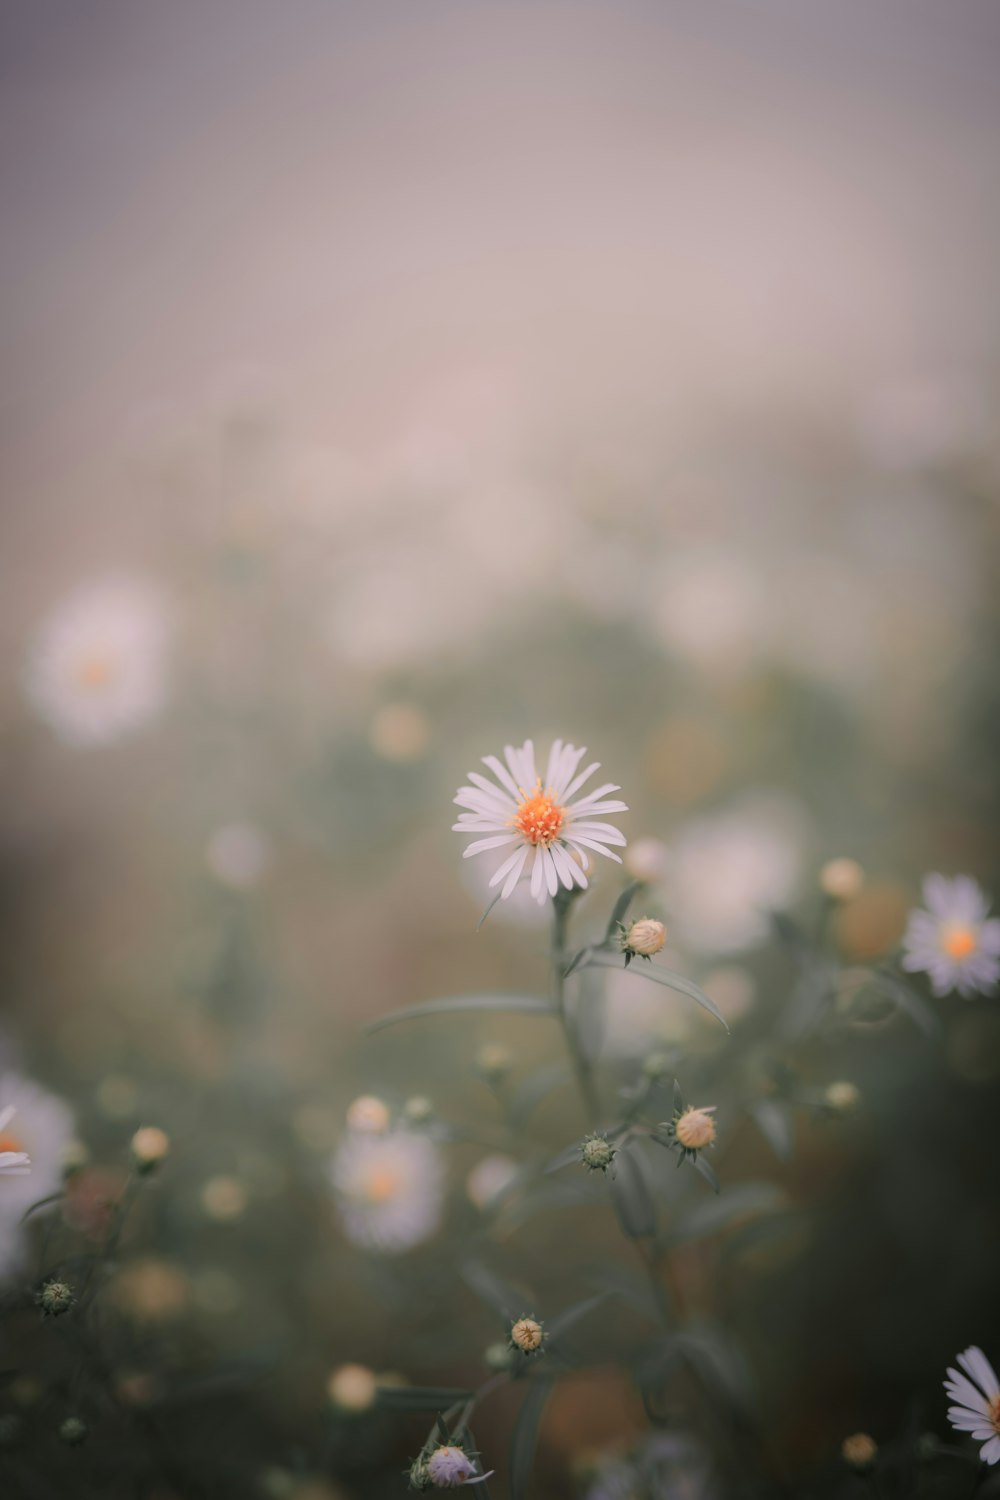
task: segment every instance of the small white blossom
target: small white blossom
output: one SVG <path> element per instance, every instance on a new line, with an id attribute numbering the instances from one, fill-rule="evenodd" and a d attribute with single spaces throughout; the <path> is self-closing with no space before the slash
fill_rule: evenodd
<path id="1" fill-rule="evenodd" d="M 21 1221 L 24 1213 L 32 1205 L 56 1193 L 62 1184 L 64 1151 L 74 1135 L 73 1115 L 63 1101 L 31 1080 L 12 1073 L 0 1077 L 0 1098 L 5 1099 L 2 1149 L 16 1153 L 25 1152 L 30 1159 L 31 1171 L 26 1173 L 7 1173 L 0 1175 L 0 1276 L 16 1268 L 23 1255 L 24 1239 Z"/>
<path id="2" fill-rule="evenodd" d="M 621 863 L 610 846 L 625 846 L 625 836 L 611 824 L 595 820 L 596 815 L 627 811 L 627 804 L 606 797 L 620 788 L 610 782 L 582 796 L 577 795 L 600 765 L 595 762 L 578 775 L 578 767 L 586 752 L 556 739 L 549 754 L 544 781 L 537 770 L 533 744 L 529 739 L 519 748 L 505 747 L 506 766 L 494 755 L 482 758 L 500 785 L 475 772 L 468 774 L 472 785 L 461 787 L 454 801 L 465 810 L 453 827 L 456 832 L 486 834 L 465 848 L 464 858 L 486 851 L 504 850 L 504 857 L 489 882 L 506 900 L 522 877 L 529 878 L 531 894 L 541 905 L 561 889 L 586 888 L 591 850 Z"/>
<path id="3" fill-rule="evenodd" d="M 953 990 L 966 997 L 975 992 L 987 993 L 995 987 L 1000 976 L 1000 920 L 988 917 L 989 901 L 979 885 L 967 874 L 949 878 L 939 874 L 929 874 L 923 882 L 925 909 L 912 910 L 903 940 L 902 967 L 910 972 L 921 971 L 927 972 L 934 993 L 941 997 Z"/>
<path id="4" fill-rule="evenodd" d="M 979 1456 L 991 1465 L 1000 1461 L 1000 1380 L 981 1349 L 976 1346 L 971 1346 L 956 1357 L 962 1372 L 949 1367 L 944 1387 L 949 1397 L 958 1404 L 949 1408 L 948 1415 L 951 1424 L 957 1431 L 970 1433 L 974 1439 L 983 1443 Z"/>
<path id="5" fill-rule="evenodd" d="M 141 728 L 160 714 L 166 698 L 166 658 L 169 630 L 166 610 L 157 592 L 138 579 L 109 579 L 86 587 L 71 595 L 41 628 L 31 648 L 25 672 L 26 692 L 39 713 L 62 740 L 75 745 L 94 745 L 112 742 Z"/>
<path id="6" fill-rule="evenodd" d="M 357 1245 L 387 1252 L 404 1251 L 424 1241 L 436 1231 L 440 1220 L 444 1191 L 444 1171 L 438 1150 L 427 1136 L 404 1129 L 381 1135 L 350 1133 L 335 1152 L 330 1174 L 337 1197 L 340 1219 L 347 1235 Z"/>

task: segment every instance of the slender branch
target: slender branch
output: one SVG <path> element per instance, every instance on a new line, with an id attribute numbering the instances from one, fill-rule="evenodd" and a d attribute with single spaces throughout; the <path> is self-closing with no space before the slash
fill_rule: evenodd
<path id="1" fill-rule="evenodd" d="M 567 964 L 566 938 L 571 897 L 559 892 L 553 901 L 553 940 L 552 944 L 553 994 L 588 1123 L 594 1128 L 600 1121 L 600 1100 L 590 1063 L 580 1045 L 576 1030 L 566 1008 L 565 971 Z"/>

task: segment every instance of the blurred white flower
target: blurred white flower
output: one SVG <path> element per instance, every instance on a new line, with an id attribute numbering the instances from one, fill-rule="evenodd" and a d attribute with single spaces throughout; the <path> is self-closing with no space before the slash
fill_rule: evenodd
<path id="1" fill-rule="evenodd" d="M 13 1143 L 17 1142 L 17 1136 L 7 1130 L 16 1111 L 15 1105 L 9 1105 L 0 1111 L 0 1175 L 20 1175 L 30 1170 L 30 1159 L 27 1153 L 20 1149 Z"/>
<path id="2" fill-rule="evenodd" d="M 966 875 L 949 878 L 939 874 L 929 874 L 922 883 L 926 909 L 911 911 L 903 942 L 902 967 L 910 972 L 923 971 L 928 974 L 934 994 L 942 996 L 954 989 L 966 997 L 975 992 L 987 993 L 995 987 L 1000 976 L 1000 919 L 988 918 L 989 900 L 976 881 Z"/>
<path id="3" fill-rule="evenodd" d="M 949 1366 L 944 1387 L 949 1397 L 958 1404 L 949 1408 L 948 1415 L 951 1424 L 957 1431 L 970 1433 L 975 1440 L 984 1442 L 979 1454 L 983 1461 L 993 1465 L 1000 1460 L 1000 1381 L 981 1349 L 976 1346 L 971 1346 L 956 1357 L 964 1374 Z"/>
<path id="4" fill-rule="evenodd" d="M 64 741 L 77 745 L 106 744 L 139 729 L 159 715 L 166 699 L 166 657 L 170 622 L 158 591 L 136 578 L 110 579 L 81 588 L 64 602 L 41 628 L 30 650 L 25 673 L 26 692 L 38 712 Z"/>
<path id="5" fill-rule="evenodd" d="M 770 645 L 775 625 L 773 606 L 763 575 L 739 557 L 723 553 L 696 553 L 672 559 L 658 577 L 652 609 L 653 625 L 667 649 L 702 669 L 733 675 L 744 670 Z"/>
<path id="6" fill-rule="evenodd" d="M 267 868 L 270 858 L 269 840 L 260 829 L 248 822 L 236 821 L 221 826 L 214 831 L 207 842 L 205 856 L 209 870 L 220 883 L 234 890 L 247 890 L 257 885 Z"/>
<path id="7" fill-rule="evenodd" d="M 351 1133 L 336 1150 L 331 1167 L 331 1179 L 337 1196 L 340 1218 L 347 1236 L 359 1246 L 390 1252 L 403 1251 L 426 1240 L 435 1232 L 440 1219 L 444 1190 L 444 1171 L 438 1150 L 426 1136 L 407 1131 L 396 1131 L 380 1136 Z"/>
<path id="8" fill-rule="evenodd" d="M 470 1171 L 466 1180 L 466 1192 L 471 1202 L 482 1211 L 487 1209 L 504 1191 L 518 1174 L 518 1163 L 508 1156 L 499 1153 L 483 1157 Z"/>
<path id="9" fill-rule="evenodd" d="M 676 935 L 697 949 L 710 952 L 733 952 L 752 946 L 768 934 L 768 912 L 785 907 L 795 891 L 801 875 L 805 841 L 804 819 L 796 804 L 779 795 L 758 794 L 724 811 L 693 821 L 681 830 L 673 843 L 669 887 L 669 912 Z"/>
<path id="10" fill-rule="evenodd" d="M 644 980 L 641 968 L 625 969 L 623 965 L 619 968 L 607 968 L 594 983 L 603 983 L 603 1019 L 604 1031 L 602 1050 L 607 1058 L 636 1059 L 652 1050 L 687 1043 L 696 1023 L 697 1007 L 680 994 Z"/>
<path id="11" fill-rule="evenodd" d="M 608 845 L 625 846 L 625 836 L 611 824 L 593 820 L 595 814 L 625 811 L 628 806 L 619 800 L 601 800 L 620 788 L 609 783 L 571 802 L 600 764 L 595 762 L 579 775 L 576 770 L 587 750 L 555 740 L 548 758 L 544 787 L 536 766 L 533 743 L 529 740 L 521 748 L 505 747 L 506 767 L 493 755 L 482 759 L 500 783 L 499 787 L 477 772 L 470 773 L 471 786 L 461 787 L 454 801 L 466 810 L 452 828 L 461 833 L 484 833 L 489 836 L 474 841 L 464 852 L 465 858 L 487 850 L 510 850 L 492 876 L 490 887 L 501 885 L 501 897 L 508 898 L 522 875 L 530 875 L 530 893 L 541 904 L 561 888 L 587 887 L 586 869 L 591 849 L 620 862 Z"/>
<path id="12" fill-rule="evenodd" d="M 631 843 L 623 859 L 625 869 L 632 878 L 650 884 L 661 882 L 665 878 L 669 865 L 669 856 L 666 846 L 658 839 L 647 837 Z"/>
<path id="13" fill-rule="evenodd" d="M 385 1134 L 391 1125 L 391 1117 L 389 1109 L 383 1100 L 374 1095 L 363 1095 L 354 1099 L 348 1107 L 346 1113 L 346 1122 L 349 1129 L 354 1132 L 378 1135 Z"/>
<path id="14" fill-rule="evenodd" d="M 0 1079 L 0 1098 L 4 1099 L 5 1128 L 0 1141 L 0 1150 L 27 1154 L 31 1163 L 30 1173 L 0 1175 L 0 1276 L 17 1266 L 24 1246 L 20 1219 L 31 1205 L 54 1194 L 62 1185 L 64 1153 L 74 1134 L 74 1118 L 66 1104 L 32 1080 L 9 1072 Z"/>

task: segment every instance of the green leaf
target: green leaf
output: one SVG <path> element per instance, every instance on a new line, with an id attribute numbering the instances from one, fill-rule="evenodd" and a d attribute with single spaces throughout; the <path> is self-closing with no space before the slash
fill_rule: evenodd
<path id="1" fill-rule="evenodd" d="M 540 1377 L 531 1381 L 514 1426 L 510 1454 L 510 1488 L 511 1500 L 522 1500 L 530 1480 L 543 1411 L 555 1384 L 555 1377 Z"/>
<path id="2" fill-rule="evenodd" d="M 700 1152 L 693 1158 L 692 1165 L 702 1175 L 712 1188 L 715 1193 L 719 1194 L 721 1190 L 718 1178 L 713 1168 L 705 1156 Z"/>
<path id="3" fill-rule="evenodd" d="M 451 1015 L 463 1013 L 504 1012 L 556 1016 L 558 1011 L 551 1001 L 525 995 L 480 994 L 436 999 L 392 1012 L 379 1018 L 368 1026 L 368 1032 L 372 1034 L 400 1022 L 435 1015 Z"/>
<path id="4" fill-rule="evenodd" d="M 933 1038 L 940 1034 L 941 1024 L 936 1013 L 915 988 L 891 971 L 879 968 L 874 975 L 874 986 L 912 1020 L 925 1035 Z"/>
<path id="5" fill-rule="evenodd" d="M 761 1132 L 780 1160 L 787 1160 L 791 1157 L 793 1146 L 793 1132 L 791 1115 L 787 1107 L 773 1100 L 763 1099 L 749 1104 L 748 1110 Z"/>
<path id="6" fill-rule="evenodd" d="M 635 1240 L 655 1234 L 656 1220 L 655 1209 L 643 1169 L 637 1156 L 628 1148 L 621 1148 L 615 1157 L 611 1187 L 612 1198 L 621 1229 L 627 1238 Z"/>
<path id="7" fill-rule="evenodd" d="M 505 1281 L 479 1261 L 468 1261 L 461 1268 L 462 1277 L 474 1292 L 505 1321 L 510 1321 L 526 1314 L 533 1301 L 532 1297 L 523 1290 Z"/>
<path id="8" fill-rule="evenodd" d="M 468 1401 L 474 1393 L 469 1389 L 442 1387 L 379 1386 L 377 1390 L 377 1404 L 380 1408 L 405 1411 L 438 1411 Z"/>
<path id="9" fill-rule="evenodd" d="M 685 977 L 651 962 L 645 962 L 630 968 L 627 972 L 673 989 L 693 999 L 717 1019 L 729 1031 L 728 1025 L 720 1010 L 704 991 Z M 595 966 L 622 969 L 623 965 L 620 959 L 606 952 L 594 952 L 588 961 L 586 967 Z"/>
<path id="10" fill-rule="evenodd" d="M 546 1322 L 546 1329 L 553 1342 L 565 1335 L 574 1325 L 607 1300 L 608 1292 L 600 1292 L 566 1309 L 554 1318 Z"/>

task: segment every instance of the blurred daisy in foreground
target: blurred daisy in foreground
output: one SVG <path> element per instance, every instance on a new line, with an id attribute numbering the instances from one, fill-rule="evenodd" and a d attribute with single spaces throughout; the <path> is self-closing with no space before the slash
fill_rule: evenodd
<path id="1" fill-rule="evenodd" d="M 350 1133 L 335 1153 L 331 1168 L 331 1179 L 336 1192 L 341 1222 L 348 1237 L 359 1246 L 391 1252 L 407 1250 L 432 1236 L 440 1220 L 444 1189 L 444 1171 L 438 1150 L 426 1136 L 403 1130 L 381 1135 Z"/>
<path id="2" fill-rule="evenodd" d="M 508 898 L 523 875 L 530 878 L 531 895 L 541 904 L 561 888 L 586 887 L 591 850 L 621 863 L 610 846 L 625 846 L 625 836 L 611 824 L 595 820 L 595 815 L 627 811 L 627 804 L 606 798 L 620 788 L 609 782 L 582 796 L 577 795 L 600 765 L 595 762 L 578 775 L 578 767 L 586 752 L 556 739 L 548 757 L 544 782 L 537 771 L 533 743 L 528 739 L 521 748 L 505 747 L 506 766 L 494 756 L 483 757 L 483 761 L 500 783 L 499 787 L 477 772 L 468 773 L 472 785 L 461 787 L 454 801 L 465 810 L 453 828 L 460 833 L 485 833 L 464 851 L 464 858 L 489 850 L 508 850 L 490 880 L 490 887 L 501 885 L 500 897 Z"/>
<path id="3" fill-rule="evenodd" d="M 64 1153 L 74 1134 L 73 1116 L 64 1102 L 31 1080 L 9 1072 L 0 1079 L 0 1098 L 5 1101 L 0 1134 L 0 1153 L 28 1156 L 31 1170 L 0 1173 L 0 1276 L 16 1268 L 22 1259 L 24 1247 L 22 1217 L 28 1208 L 57 1192 L 62 1184 Z"/>
<path id="4" fill-rule="evenodd" d="M 9 1105 L 0 1111 L 0 1175 L 20 1175 L 30 1170 L 30 1160 L 26 1152 L 12 1147 L 11 1143 L 17 1139 L 7 1128 L 16 1112 L 15 1105 Z"/>
<path id="5" fill-rule="evenodd" d="M 805 837 L 804 818 L 795 803 L 778 794 L 759 794 L 716 814 L 695 820 L 683 827 L 672 844 L 668 908 L 678 938 L 703 951 L 724 953 L 750 947 L 768 935 L 770 912 L 784 908 L 794 893 L 801 877 Z"/>
<path id="6" fill-rule="evenodd" d="M 980 1348 L 971 1346 L 956 1357 L 963 1373 L 949 1367 L 944 1385 L 947 1395 L 959 1404 L 949 1408 L 948 1415 L 951 1424 L 957 1431 L 970 1433 L 975 1439 L 984 1443 L 980 1451 L 981 1459 L 990 1464 L 1000 1461 L 1000 1381 Z"/>
<path id="7" fill-rule="evenodd" d="M 1000 976 L 1000 919 L 988 919 L 989 900 L 972 877 L 962 875 L 950 879 L 939 874 L 926 876 L 923 885 L 925 908 L 911 912 L 903 941 L 902 967 L 910 972 L 923 971 L 928 974 L 934 994 L 943 996 L 953 989 L 967 997 L 975 992 L 987 993 L 994 988 Z"/>
<path id="8" fill-rule="evenodd" d="M 26 668 L 26 692 L 41 716 L 64 741 L 78 745 L 109 743 L 142 727 L 161 712 L 166 696 L 166 651 L 169 631 L 166 610 L 157 592 L 139 580 L 123 578 L 92 584 L 71 595 L 43 625 L 32 646 Z"/>

